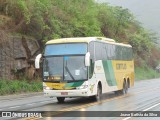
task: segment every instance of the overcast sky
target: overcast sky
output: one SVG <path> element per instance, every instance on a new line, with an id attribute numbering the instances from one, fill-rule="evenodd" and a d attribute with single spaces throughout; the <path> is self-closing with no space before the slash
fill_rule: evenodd
<path id="1" fill-rule="evenodd" d="M 140 21 L 145 28 L 152 30 L 160 36 L 160 0 L 96 0 L 99 2 L 106 2 L 110 4 L 111 5 L 121 6 L 125 8 L 127 8 L 131 11 L 138 21 Z"/>

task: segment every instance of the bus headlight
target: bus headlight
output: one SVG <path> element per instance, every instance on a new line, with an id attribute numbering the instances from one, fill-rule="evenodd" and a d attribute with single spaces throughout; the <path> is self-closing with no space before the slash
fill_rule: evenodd
<path id="1" fill-rule="evenodd" d="M 87 85 L 83 85 L 79 87 L 76 87 L 76 89 L 85 89 L 89 86 Z"/>
<path id="2" fill-rule="evenodd" d="M 44 86 L 43 89 L 46 90 L 51 90 L 53 89 L 47 86 Z"/>

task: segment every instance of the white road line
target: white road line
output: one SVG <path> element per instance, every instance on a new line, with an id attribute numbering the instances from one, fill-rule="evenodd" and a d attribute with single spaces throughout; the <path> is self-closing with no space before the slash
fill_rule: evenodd
<path id="1" fill-rule="evenodd" d="M 150 107 L 145 109 L 146 110 L 141 110 L 143 111 L 147 111 L 153 108 L 158 106 L 159 104 L 160 106 L 160 103 L 158 103 Z M 127 120 L 131 118 L 132 117 L 127 117 L 123 119 L 121 120 Z"/>
<path id="2" fill-rule="evenodd" d="M 131 118 L 132 117 L 128 117 L 123 119 L 121 120 L 127 120 Z"/>
<path id="3" fill-rule="evenodd" d="M 41 103 L 45 103 L 50 102 L 50 100 L 48 101 L 38 102 Z M 38 103 L 31 103 L 29 104 L 25 104 L 27 105 L 31 105 L 36 104 Z"/>
<path id="4" fill-rule="evenodd" d="M 28 105 L 32 105 L 37 103 L 29 103 L 31 104 L 26 104 Z"/>
<path id="5" fill-rule="evenodd" d="M 45 101 L 43 102 L 39 102 L 42 104 L 49 103 L 51 101 Z"/>
<path id="6" fill-rule="evenodd" d="M 48 102 L 40 102 L 41 104 L 46 103 Z"/>
<path id="7" fill-rule="evenodd" d="M 151 109 L 159 105 L 160 105 L 160 103 L 156 104 L 142 111 L 146 111 Z"/>
<path id="8" fill-rule="evenodd" d="M 53 102 L 49 100 L 50 101 L 45 101 L 39 103 L 44 103 Z"/>
<path id="9" fill-rule="evenodd" d="M 9 108 L 13 109 L 11 108 L 17 108 L 21 106 L 14 106 Z"/>

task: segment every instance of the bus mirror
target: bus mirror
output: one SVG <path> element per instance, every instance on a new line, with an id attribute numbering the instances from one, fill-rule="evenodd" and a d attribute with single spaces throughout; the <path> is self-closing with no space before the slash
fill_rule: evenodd
<path id="1" fill-rule="evenodd" d="M 88 51 L 85 56 L 85 66 L 90 66 L 90 53 Z"/>
<path id="2" fill-rule="evenodd" d="M 38 69 L 40 68 L 40 60 L 42 56 L 42 54 L 38 54 L 35 59 L 35 68 Z"/>

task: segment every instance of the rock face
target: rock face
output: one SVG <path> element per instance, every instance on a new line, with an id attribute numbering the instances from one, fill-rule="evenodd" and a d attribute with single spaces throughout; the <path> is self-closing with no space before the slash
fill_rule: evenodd
<path id="1" fill-rule="evenodd" d="M 4 39 L 4 35 L 2 38 L 0 34 L 1 39 L 0 37 L 0 79 L 18 79 L 18 78 L 20 74 L 23 75 L 25 74 L 27 77 L 32 78 L 34 74 L 35 70 L 33 66 L 34 66 L 34 61 L 35 57 L 38 53 L 40 49 L 38 42 L 34 39 L 27 37 L 21 36 L 23 37 L 17 36 L 11 36 L 6 38 L 8 39 Z"/>

